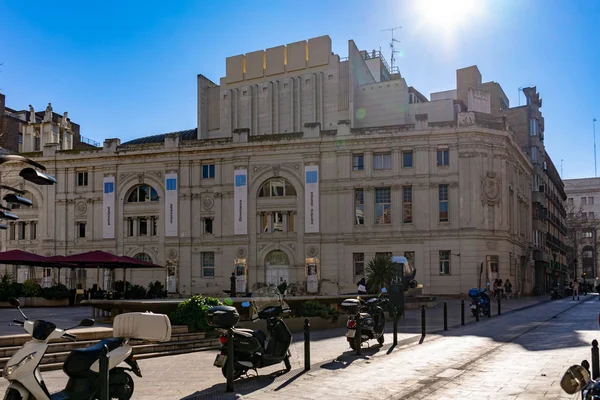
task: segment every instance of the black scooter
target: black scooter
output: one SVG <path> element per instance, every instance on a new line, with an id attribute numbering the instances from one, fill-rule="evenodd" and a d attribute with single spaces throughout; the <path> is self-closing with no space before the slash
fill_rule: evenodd
<path id="1" fill-rule="evenodd" d="M 282 319 L 283 315 L 290 312 L 289 307 L 283 302 L 283 297 L 276 287 L 268 287 L 253 293 L 251 302 L 243 302 L 242 306 L 253 309 L 255 313 L 255 320 L 265 320 L 267 325 L 267 332 L 256 330 L 237 328 L 233 328 L 234 354 L 234 379 L 238 379 L 249 370 L 255 370 L 283 362 L 287 371 L 291 370 L 290 358 L 291 354 L 289 349 L 292 341 L 292 334 Z M 222 369 L 222 373 L 226 378 L 227 364 L 227 345 L 228 337 L 226 333 L 219 338 L 221 345 L 220 353 L 216 359 L 214 365 Z M 207 312 L 209 318 L 216 313 L 222 312 L 221 307 L 215 307 Z"/>
<path id="2" fill-rule="evenodd" d="M 347 329 L 346 338 L 352 350 L 356 350 L 357 315 L 360 313 L 361 329 L 361 344 L 366 341 L 376 339 L 381 346 L 384 342 L 385 326 L 385 315 L 382 307 L 390 300 L 385 295 L 388 291 L 383 287 L 382 293 L 379 297 L 370 299 L 365 301 L 359 297 L 351 299 L 347 299 L 342 302 L 341 307 L 344 312 L 348 314 Z"/>

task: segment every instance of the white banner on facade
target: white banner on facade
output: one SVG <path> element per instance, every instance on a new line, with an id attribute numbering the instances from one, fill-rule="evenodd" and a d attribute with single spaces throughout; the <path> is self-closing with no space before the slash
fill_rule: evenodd
<path id="1" fill-rule="evenodd" d="M 178 194 L 177 173 L 169 173 L 165 175 L 166 184 L 165 199 L 165 236 L 170 237 L 178 235 Z"/>
<path id="2" fill-rule="evenodd" d="M 103 181 L 103 239 L 115 239 L 115 177 L 105 177 Z"/>
<path id="3" fill-rule="evenodd" d="M 244 170 L 235 170 L 234 175 L 234 235 L 246 235 L 248 230 L 247 213 L 248 215 L 247 204 L 248 193 L 247 186 L 247 170 L 243 169 Z"/>
<path id="4" fill-rule="evenodd" d="M 317 166 L 311 165 L 309 166 L 305 166 L 305 233 L 319 233 L 319 167 Z"/>

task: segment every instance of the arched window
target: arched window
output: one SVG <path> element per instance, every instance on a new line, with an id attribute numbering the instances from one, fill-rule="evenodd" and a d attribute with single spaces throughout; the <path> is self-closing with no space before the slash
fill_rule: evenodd
<path id="1" fill-rule="evenodd" d="M 143 184 L 133 188 L 127 197 L 127 203 L 152 202 L 158 202 L 159 198 L 157 192 L 154 188 L 149 185 Z"/>
<path id="2" fill-rule="evenodd" d="M 289 259 L 287 255 L 284 251 L 278 250 L 274 250 L 269 253 L 268 254 L 266 258 L 266 264 L 271 266 L 280 265 L 282 266 L 289 265 Z"/>
<path id="3" fill-rule="evenodd" d="M 27 192 L 18 196 L 28 199 L 33 202 L 32 206 L 25 206 L 20 204 L 14 203 L 9 203 L 10 208 L 14 210 L 15 209 L 32 209 L 37 208 L 37 204 L 33 196 L 30 192 Z"/>
<path id="4" fill-rule="evenodd" d="M 287 179 L 283 178 L 272 178 L 263 183 L 259 191 L 258 197 L 294 197 L 297 195 L 296 191 L 294 187 Z"/>
<path id="5" fill-rule="evenodd" d="M 138 253 L 132 258 L 134 258 L 138 260 L 151 263 L 153 262 L 151 257 L 146 253 Z"/>

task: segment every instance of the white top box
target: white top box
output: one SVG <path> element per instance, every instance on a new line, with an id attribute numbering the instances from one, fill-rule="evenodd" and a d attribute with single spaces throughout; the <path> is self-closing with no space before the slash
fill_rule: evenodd
<path id="1" fill-rule="evenodd" d="M 156 314 L 149 312 L 139 313 L 128 313 L 117 315 L 114 320 L 113 325 L 113 336 L 126 338 L 160 342 L 166 342 L 170 340 L 171 336 L 171 324 L 167 315 L 161 314 Z"/>

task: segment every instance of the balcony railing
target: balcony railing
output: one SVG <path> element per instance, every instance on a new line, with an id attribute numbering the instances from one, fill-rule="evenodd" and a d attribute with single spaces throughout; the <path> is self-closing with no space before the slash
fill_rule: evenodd
<path id="1" fill-rule="evenodd" d="M 85 143 L 95 147 L 102 147 L 101 143 L 95 141 L 91 139 L 87 138 L 83 136 L 80 136 L 80 141 L 81 143 Z"/>

